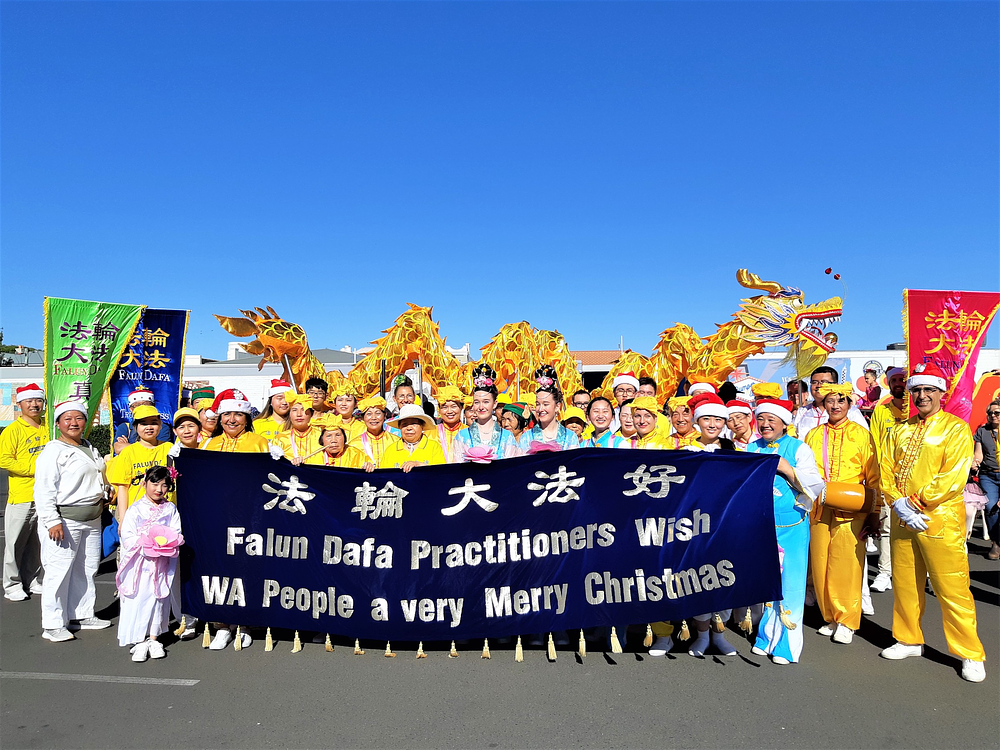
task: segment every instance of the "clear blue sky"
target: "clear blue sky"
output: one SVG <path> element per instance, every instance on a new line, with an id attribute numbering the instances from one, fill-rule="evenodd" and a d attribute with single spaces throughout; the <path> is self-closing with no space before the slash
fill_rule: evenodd
<path id="1" fill-rule="evenodd" d="M 540 328 L 558 328 L 575 349 L 629 347 L 649 354 L 661 330 L 679 320 L 708 335 L 734 311 L 743 291 L 734 280 L 738 266 L 803 289 L 811 302 L 842 292 L 825 267 L 840 271 L 851 289 L 838 331 L 842 348 L 878 348 L 900 339 L 901 288 L 997 289 L 1000 284 L 998 157 L 998 4 L 993 2 L 553 3 L 30 3 L 2 2 L 2 263 L 0 317 L 8 343 L 42 344 L 42 296 L 76 297 L 192 309 L 188 351 L 220 358 L 230 338 L 210 316 L 266 303 L 307 329 L 313 347 L 361 346 L 391 323 L 408 301 L 431 306 L 451 344 L 481 346 L 505 323 L 525 319 Z"/>

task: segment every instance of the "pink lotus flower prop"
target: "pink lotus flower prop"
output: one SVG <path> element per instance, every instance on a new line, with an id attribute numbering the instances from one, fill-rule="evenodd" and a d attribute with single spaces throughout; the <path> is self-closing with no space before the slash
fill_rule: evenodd
<path id="1" fill-rule="evenodd" d="M 161 525 L 153 525 L 141 535 L 139 542 L 142 554 L 145 558 L 153 558 L 164 557 L 169 558 L 176 557 L 179 553 L 179 547 L 184 544 L 183 535 L 171 528 Z"/>
<path id="2" fill-rule="evenodd" d="M 549 443 L 538 441 L 532 441 L 529 447 L 528 454 L 531 455 L 547 452 L 560 452 L 562 449 L 557 443 Z"/>
<path id="3" fill-rule="evenodd" d="M 477 446 L 468 448 L 463 455 L 468 461 L 482 464 L 490 463 L 497 458 L 496 454 L 491 447 Z"/>

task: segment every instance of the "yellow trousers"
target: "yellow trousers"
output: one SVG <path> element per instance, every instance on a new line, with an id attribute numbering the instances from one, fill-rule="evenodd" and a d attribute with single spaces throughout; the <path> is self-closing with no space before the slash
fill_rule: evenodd
<path id="1" fill-rule="evenodd" d="M 825 622 L 842 624 L 855 632 L 860 627 L 862 584 L 865 546 L 860 536 L 867 515 L 839 512 L 831 508 L 823 508 L 817 520 L 812 524 L 810 543 L 810 559 L 813 585 L 817 603 Z"/>
<path id="2" fill-rule="evenodd" d="M 924 644 L 921 622 L 925 607 L 925 579 L 929 576 L 942 611 L 944 630 L 950 652 L 963 659 L 985 661 L 985 653 L 978 637 L 975 604 L 971 594 L 967 552 L 965 548 L 965 505 L 960 496 L 940 505 L 926 514 L 930 517 L 929 528 L 923 532 L 915 532 L 893 517 L 891 533 L 892 575 L 894 597 L 893 620 L 893 635 L 898 641 L 909 644 Z"/>

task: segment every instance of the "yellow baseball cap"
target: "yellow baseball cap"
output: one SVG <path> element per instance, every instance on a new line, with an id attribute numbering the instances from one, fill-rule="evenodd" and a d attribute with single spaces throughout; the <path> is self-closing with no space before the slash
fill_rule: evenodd
<path id="1" fill-rule="evenodd" d="M 161 418 L 157 408 L 149 404 L 141 404 L 133 410 L 132 419 L 133 423 L 152 417 Z"/>

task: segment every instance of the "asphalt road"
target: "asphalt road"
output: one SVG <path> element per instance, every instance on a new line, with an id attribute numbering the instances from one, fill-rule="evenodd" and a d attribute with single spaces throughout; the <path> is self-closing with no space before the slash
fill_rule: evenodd
<path id="1" fill-rule="evenodd" d="M 383 658 L 384 643 L 366 643 L 367 655 L 357 657 L 347 642 L 338 642 L 333 654 L 309 642 L 295 655 L 286 636 L 267 654 L 260 639 L 244 652 L 202 650 L 201 639 L 167 644 L 168 658 L 135 665 L 117 643 L 115 629 L 82 632 L 75 641 L 55 645 L 41 639 L 38 597 L 20 604 L 0 600 L 0 743 L 3 748 L 61 748 L 538 747 L 986 748 L 1000 745 L 998 673 L 1000 634 L 1000 564 L 985 560 L 986 544 L 973 541 L 970 558 L 981 636 L 988 654 L 988 680 L 975 686 L 958 678 L 959 661 L 947 653 L 937 602 L 928 596 L 926 657 L 893 663 L 878 658 L 879 650 L 890 643 L 892 593 L 874 594 L 876 615 L 865 620 L 852 645 L 840 646 L 812 632 L 820 624 L 815 608 L 807 609 L 807 632 L 802 664 L 780 667 L 750 653 L 750 644 L 731 633 L 741 655 L 731 660 L 693 658 L 682 652 L 655 660 L 641 653 L 642 632 L 631 635 L 625 655 L 592 651 L 581 661 L 569 647 L 551 664 L 542 650 L 526 650 L 524 663 L 514 663 L 512 649 L 492 643 L 492 660 L 481 660 L 478 643 L 463 649 L 459 659 L 449 659 L 443 643 L 417 661 L 413 644 L 393 643 L 397 658 Z M 98 614 L 116 617 L 112 568 L 105 563 L 98 577 Z"/>

